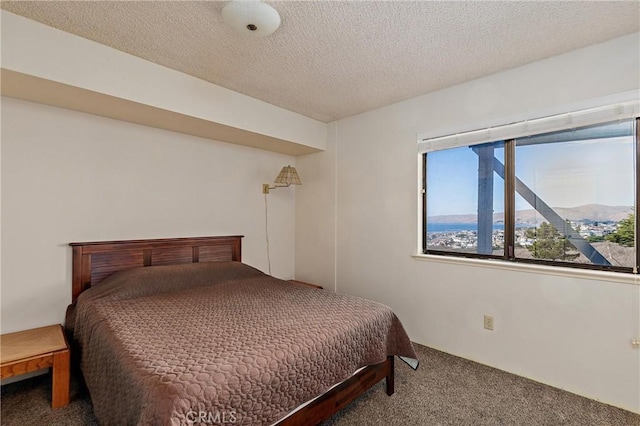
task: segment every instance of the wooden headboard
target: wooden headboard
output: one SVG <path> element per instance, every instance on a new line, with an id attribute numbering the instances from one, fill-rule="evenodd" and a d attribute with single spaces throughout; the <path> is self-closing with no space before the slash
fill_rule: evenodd
<path id="1" fill-rule="evenodd" d="M 241 240 L 244 236 L 215 236 L 205 237 L 111 241 L 97 242 L 71 243 L 73 251 L 72 278 L 72 301 L 75 302 L 78 296 L 85 290 L 98 283 L 108 276 L 118 271 L 138 267 L 217 261 L 241 261 Z"/>

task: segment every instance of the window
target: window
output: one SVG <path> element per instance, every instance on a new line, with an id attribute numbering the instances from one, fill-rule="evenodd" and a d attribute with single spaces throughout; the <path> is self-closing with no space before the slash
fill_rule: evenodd
<path id="1" fill-rule="evenodd" d="M 442 149 L 425 149 L 423 156 L 422 244 L 423 253 L 495 259 L 636 273 L 639 262 L 637 231 L 638 165 L 640 138 L 638 126 L 640 119 L 632 118 L 519 137 L 456 146 L 464 137 L 457 136 L 445 142 L 453 146 Z"/>
<path id="2" fill-rule="evenodd" d="M 515 258 L 537 259 L 606 266 L 633 268 L 636 264 L 634 244 L 635 228 L 635 172 L 634 167 L 635 128 L 633 120 L 617 123 L 601 125 L 527 138 L 515 139 L 515 187 L 516 191 L 515 208 Z"/>
<path id="3" fill-rule="evenodd" d="M 496 142 L 467 147 L 463 147 L 429 153 L 426 157 L 426 179 L 428 183 L 426 194 L 427 218 L 426 225 L 426 249 L 430 250 L 500 256 L 504 256 L 504 179 L 494 172 L 493 160 L 504 161 L 504 143 Z"/>

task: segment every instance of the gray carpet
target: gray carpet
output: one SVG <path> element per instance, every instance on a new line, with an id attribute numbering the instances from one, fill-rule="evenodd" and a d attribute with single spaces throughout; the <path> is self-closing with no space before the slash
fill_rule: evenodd
<path id="1" fill-rule="evenodd" d="M 368 425 L 564 425 L 589 426 L 603 425 L 622 426 L 640 426 L 640 415 L 616 408 L 551 387 L 422 346 L 415 346 L 422 365 L 414 372 L 403 362 L 396 360 L 396 393 L 390 397 L 385 394 L 383 382 L 375 386 L 349 406 L 326 422 L 323 426 Z M 2 386 L 1 425 L 96 425 L 89 396 L 77 380 L 73 380 L 70 406 L 55 411 L 50 409 L 50 376 L 46 375 Z"/>

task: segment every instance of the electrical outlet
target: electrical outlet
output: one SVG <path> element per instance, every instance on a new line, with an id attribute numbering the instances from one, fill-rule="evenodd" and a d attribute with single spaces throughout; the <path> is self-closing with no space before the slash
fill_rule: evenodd
<path id="1" fill-rule="evenodd" d="M 485 315 L 484 316 L 484 329 L 490 330 L 493 331 L 494 329 L 494 320 L 493 316 Z"/>

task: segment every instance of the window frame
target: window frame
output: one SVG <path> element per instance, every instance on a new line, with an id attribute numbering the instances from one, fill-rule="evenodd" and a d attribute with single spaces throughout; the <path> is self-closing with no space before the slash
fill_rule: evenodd
<path id="1" fill-rule="evenodd" d="M 427 246 L 427 158 L 428 152 L 423 152 L 419 154 L 421 165 L 420 187 L 421 201 L 421 254 L 427 255 L 444 256 L 459 258 L 486 259 L 554 267 L 563 267 L 631 274 L 638 274 L 640 266 L 640 218 L 639 214 L 640 192 L 640 116 L 636 116 L 630 119 L 635 122 L 635 138 L 634 143 L 635 157 L 634 161 L 635 195 L 634 205 L 635 233 L 634 245 L 635 253 L 635 265 L 631 267 L 601 265 L 551 260 L 520 258 L 515 256 L 515 192 L 515 151 L 517 138 L 504 139 L 504 251 L 503 255 L 483 254 L 430 249 Z"/>

